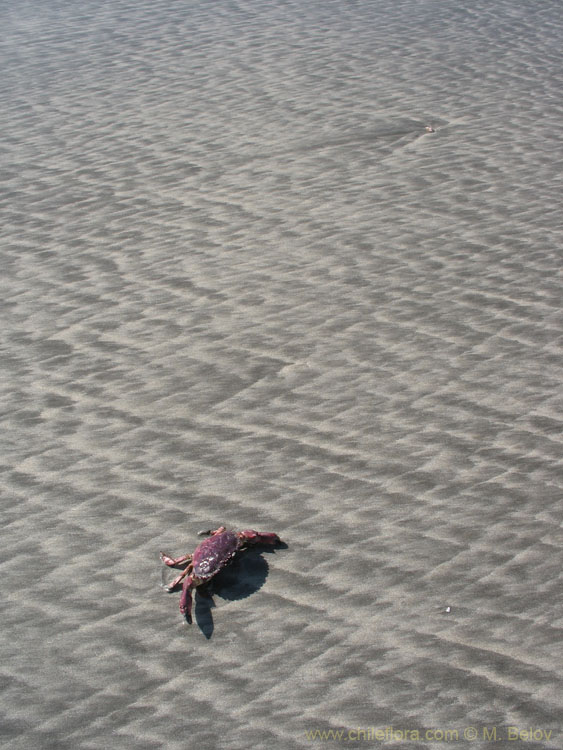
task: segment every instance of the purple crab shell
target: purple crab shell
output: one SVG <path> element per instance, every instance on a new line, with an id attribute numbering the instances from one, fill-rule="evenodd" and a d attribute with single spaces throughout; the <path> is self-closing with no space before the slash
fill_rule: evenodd
<path id="1" fill-rule="evenodd" d="M 192 560 L 193 566 L 193 573 L 199 580 L 206 580 L 211 578 L 223 568 L 232 558 L 239 548 L 239 540 L 237 534 L 228 530 L 219 534 L 212 536 L 205 540 L 198 546 L 194 552 Z"/>

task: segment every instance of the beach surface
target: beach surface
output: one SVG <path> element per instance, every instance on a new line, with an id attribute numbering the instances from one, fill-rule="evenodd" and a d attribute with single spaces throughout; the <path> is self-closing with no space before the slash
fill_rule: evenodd
<path id="1" fill-rule="evenodd" d="M 563 152 L 563 13 L 559 0 L 514 3 L 507 0 L 233 1 L 23 0 L 2 10 L 0 258 L 2 590 L 0 740 L 5 750 L 227 750 L 356 746 L 417 750 L 450 747 L 556 750 L 563 747 L 562 566 L 563 530 L 563 240 L 561 167 Z M 195 604 L 193 624 L 183 621 L 158 550 L 177 555 L 194 550 L 199 530 L 220 526 L 277 532 L 287 545 L 244 553 Z"/>

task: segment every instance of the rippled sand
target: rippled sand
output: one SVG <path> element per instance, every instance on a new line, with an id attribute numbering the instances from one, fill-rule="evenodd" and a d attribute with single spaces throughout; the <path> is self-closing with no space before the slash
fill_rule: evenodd
<path id="1" fill-rule="evenodd" d="M 478 732 L 470 747 L 556 749 L 562 746 L 561 572 L 563 369 L 561 174 L 563 21 L 558 0 L 536 3 L 393 0 L 342 2 L 103 0 L 85 3 L 30 0 L 3 11 L 3 71 L 0 81 L 1 162 L 2 495 L 2 734 L 6 750 L 296 748 L 336 745 L 308 738 L 306 731 L 394 728 L 384 741 L 368 735 L 363 747 L 436 748 L 425 730 L 447 731 Z M 159 549 L 178 555 L 195 547 L 197 530 L 223 524 L 280 533 L 288 548 L 251 551 L 217 583 L 211 599 L 198 597 L 192 627 L 181 620 L 177 595 L 164 592 Z M 545 733 L 510 738 L 508 727 Z"/>

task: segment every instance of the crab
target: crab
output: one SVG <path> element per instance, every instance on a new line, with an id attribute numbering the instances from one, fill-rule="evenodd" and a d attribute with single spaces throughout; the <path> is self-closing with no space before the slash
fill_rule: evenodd
<path id="1" fill-rule="evenodd" d="M 206 583 L 228 564 L 238 551 L 250 544 L 271 544 L 282 543 L 277 534 L 269 532 L 258 532 L 254 530 L 234 531 L 222 526 L 214 530 L 200 531 L 198 535 L 208 535 L 208 538 L 201 542 L 192 554 L 187 554 L 177 558 L 173 558 L 163 552 L 159 553 L 162 562 L 171 567 L 187 562 L 187 567 L 166 587 L 168 591 L 172 591 L 183 581 L 182 594 L 180 600 L 180 612 L 191 622 L 192 597 L 191 590 Z"/>

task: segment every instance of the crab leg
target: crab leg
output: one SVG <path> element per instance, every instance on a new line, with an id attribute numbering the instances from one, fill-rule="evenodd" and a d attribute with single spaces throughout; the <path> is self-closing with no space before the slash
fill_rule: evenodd
<path id="1" fill-rule="evenodd" d="M 220 526 L 218 529 L 214 530 L 202 530 L 198 532 L 198 535 L 203 536 L 210 536 L 208 535 L 214 536 L 224 532 L 226 530 L 226 526 Z"/>
<path id="2" fill-rule="evenodd" d="M 190 574 L 184 581 L 183 585 L 182 594 L 180 600 L 180 610 L 181 614 L 186 615 L 187 619 L 191 621 L 192 597 L 191 590 L 193 586 L 193 578 Z"/>
<path id="3" fill-rule="evenodd" d="M 192 554 L 187 554 L 175 559 L 167 555 L 161 551 L 160 556 L 161 559 L 166 565 L 171 566 L 177 565 L 187 561 L 191 561 L 192 557 Z"/>
<path id="4" fill-rule="evenodd" d="M 191 581 L 191 577 L 190 575 L 193 569 L 193 565 L 190 563 L 171 583 L 166 586 L 167 590 L 171 591 L 188 575 Z"/>

